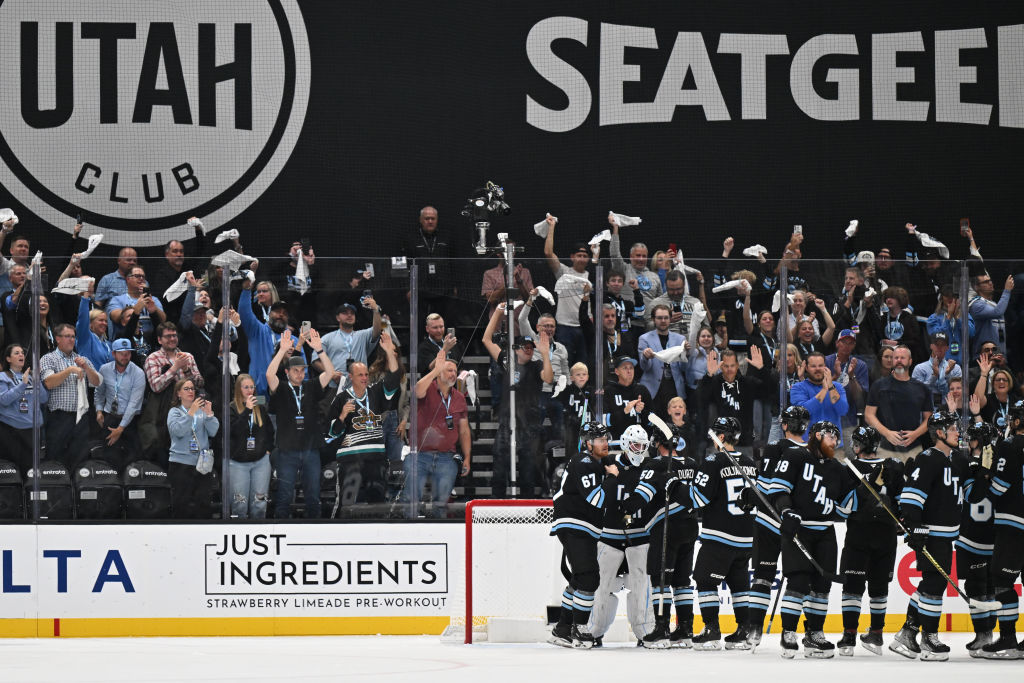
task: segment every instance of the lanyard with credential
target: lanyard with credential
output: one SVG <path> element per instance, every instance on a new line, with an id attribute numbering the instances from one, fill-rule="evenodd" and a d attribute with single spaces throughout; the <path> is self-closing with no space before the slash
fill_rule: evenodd
<path id="1" fill-rule="evenodd" d="M 289 385 L 296 403 L 297 409 L 297 415 L 302 415 L 302 408 L 303 388 L 301 384 L 297 392 L 295 388 L 290 382 Z"/>
<path id="2" fill-rule="evenodd" d="M 439 388 L 438 391 L 441 402 L 445 409 L 446 417 L 451 417 L 450 406 L 451 399 L 452 397 L 450 392 L 446 399 L 441 392 Z M 367 395 L 367 406 L 368 404 L 368 393 Z"/>

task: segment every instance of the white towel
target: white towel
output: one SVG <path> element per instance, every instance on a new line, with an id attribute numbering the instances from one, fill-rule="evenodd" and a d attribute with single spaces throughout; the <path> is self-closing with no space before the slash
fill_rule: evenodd
<path id="1" fill-rule="evenodd" d="M 18 219 L 11 208 L 0 208 L 0 223 L 3 223 L 9 220 L 13 220 L 13 224 L 15 225 L 18 223 Z"/>
<path id="2" fill-rule="evenodd" d="M 82 277 L 80 278 L 67 278 L 59 282 L 50 292 L 57 293 L 76 295 L 88 291 L 95 278 L 90 277 Z"/>
<path id="3" fill-rule="evenodd" d="M 82 417 L 87 413 L 89 408 L 88 403 L 87 388 L 88 380 L 84 373 L 81 377 L 76 377 L 77 385 L 76 424 L 81 421 Z"/>
<path id="4" fill-rule="evenodd" d="M 746 280 L 738 279 L 736 280 L 731 280 L 727 282 L 717 286 L 712 289 L 712 293 L 718 293 L 730 290 L 731 289 L 739 289 Z"/>
<path id="5" fill-rule="evenodd" d="M 766 248 L 760 244 L 756 244 L 751 246 L 744 249 L 742 253 L 746 256 L 756 258 L 758 254 L 766 255 L 768 253 Z"/>
<path id="6" fill-rule="evenodd" d="M 681 345 L 674 346 L 658 351 L 654 351 L 654 356 L 664 363 L 671 363 L 676 361 L 685 356 L 686 353 L 684 345 L 680 344 Z"/>
<path id="7" fill-rule="evenodd" d="M 696 349 L 698 344 L 697 341 L 702 324 L 707 317 L 707 312 L 704 308 L 702 303 L 698 301 L 694 303 L 688 329 L 687 340 L 691 349 Z"/>
<path id="8" fill-rule="evenodd" d="M 554 297 L 549 290 L 542 286 L 537 286 L 537 296 L 542 297 L 548 301 L 550 305 L 555 306 L 555 301 Z"/>
<path id="9" fill-rule="evenodd" d="M 643 220 L 639 217 L 630 216 L 609 211 L 609 215 L 613 217 L 616 224 L 620 227 L 639 225 Z"/>
<path id="10" fill-rule="evenodd" d="M 458 376 L 458 380 L 464 384 L 466 396 L 470 403 L 475 405 L 477 402 L 477 395 L 478 373 L 474 370 L 463 370 Z"/>
<path id="11" fill-rule="evenodd" d="M 199 218 L 193 217 L 187 220 L 187 224 L 194 228 L 199 228 L 205 235 L 205 229 L 203 224 Z"/>
<path id="12" fill-rule="evenodd" d="M 849 226 L 845 229 L 845 233 L 848 238 L 852 238 L 857 232 L 859 224 L 858 220 L 854 219 L 849 222 Z"/>
<path id="13" fill-rule="evenodd" d="M 772 308 L 773 312 L 779 310 L 779 303 L 780 299 L 778 290 L 777 289 L 773 297 Z M 794 298 L 792 294 L 787 294 L 787 298 L 788 304 L 792 304 Z"/>
<path id="14" fill-rule="evenodd" d="M 560 375 L 554 387 L 552 394 L 552 398 L 557 397 L 566 387 L 568 383 L 568 378 L 564 375 Z"/>
<path id="15" fill-rule="evenodd" d="M 309 288 L 308 278 L 309 274 L 309 268 L 302 253 L 300 252 L 297 263 L 295 278 L 299 294 L 304 295 Z"/>
<path id="16" fill-rule="evenodd" d="M 188 286 L 186 281 L 188 273 L 192 271 L 187 271 L 181 273 L 174 283 L 167 288 L 162 297 L 164 302 L 174 301 L 186 292 Z"/>
<path id="17" fill-rule="evenodd" d="M 219 243 L 227 240 L 231 240 L 239 238 L 239 231 L 236 229 L 233 229 L 222 232 L 215 237 L 214 244 Z"/>
<path id="18" fill-rule="evenodd" d="M 233 250 L 228 250 L 211 258 L 211 264 L 218 267 L 227 268 L 232 271 L 237 270 L 240 265 L 248 263 L 255 260 L 253 257 L 239 253 Z"/>
<path id="19" fill-rule="evenodd" d="M 943 243 L 929 236 L 928 234 L 915 230 L 915 233 L 923 247 L 934 248 L 938 250 L 943 259 L 949 259 L 949 250 Z"/>
<path id="20" fill-rule="evenodd" d="M 548 234 L 549 230 L 549 225 L 546 219 L 539 222 L 534 225 L 534 230 L 537 235 L 542 238 L 546 238 Z M 547 213 L 545 217 L 551 217 L 551 213 Z M 558 219 L 554 216 L 554 222 L 557 223 Z"/>
<path id="21" fill-rule="evenodd" d="M 42 263 L 43 254 L 41 251 L 37 251 L 33 257 L 31 261 L 31 265 L 41 265 Z"/>
<path id="22" fill-rule="evenodd" d="M 98 234 L 89 235 L 87 249 L 81 253 L 80 258 L 83 260 L 92 254 L 94 251 L 103 240 L 103 234 L 96 233 Z"/>
<path id="23" fill-rule="evenodd" d="M 604 241 L 610 241 L 611 237 L 611 231 L 606 229 L 593 236 L 589 242 L 590 246 L 598 245 Z"/>

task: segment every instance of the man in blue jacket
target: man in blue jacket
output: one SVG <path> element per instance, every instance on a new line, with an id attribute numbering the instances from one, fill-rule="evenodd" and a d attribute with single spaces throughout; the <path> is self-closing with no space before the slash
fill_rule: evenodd
<path id="1" fill-rule="evenodd" d="M 790 390 L 790 404 L 803 406 L 810 412 L 810 425 L 824 420 L 836 425 L 840 424 L 842 416 L 846 414 L 849 406 L 844 388 L 833 380 L 832 372 L 827 367 L 824 354 L 814 351 L 805 358 L 805 380 L 793 386 Z M 804 439 L 808 439 L 808 433 L 804 433 Z M 838 446 L 843 446 L 842 440 Z"/>
<path id="2" fill-rule="evenodd" d="M 288 314 L 285 306 L 271 306 L 268 322 L 261 322 L 253 312 L 251 302 L 252 281 L 248 278 L 243 280 L 243 290 L 240 295 L 238 307 L 242 325 L 249 341 L 249 351 L 250 359 L 249 372 L 254 379 L 256 393 L 268 396 L 268 388 L 265 374 L 283 333 L 288 327 Z M 305 358 L 305 353 L 298 341 L 297 336 L 293 336 L 290 343 L 297 348 L 295 352 Z"/>
<path id="3" fill-rule="evenodd" d="M 671 310 L 667 305 L 657 304 L 652 311 L 652 319 L 656 328 L 640 336 L 638 343 L 638 351 L 640 358 L 640 366 L 643 374 L 639 382 L 647 388 L 653 398 L 652 412 L 664 415 L 669 401 L 676 396 L 686 399 L 686 353 L 681 351 L 678 360 L 666 363 L 656 357 L 655 352 L 683 346 L 686 340 L 681 334 L 670 332 Z"/>

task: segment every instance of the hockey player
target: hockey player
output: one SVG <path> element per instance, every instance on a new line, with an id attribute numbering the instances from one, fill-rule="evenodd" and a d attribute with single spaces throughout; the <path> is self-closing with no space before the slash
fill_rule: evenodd
<path id="1" fill-rule="evenodd" d="M 696 467 L 693 458 L 684 455 L 686 444 L 676 430 L 670 437 L 656 427 L 652 432 L 651 443 L 654 457 L 647 460 L 634 493 L 623 502 L 623 509 L 631 514 L 644 505 L 649 511 L 646 515 L 650 531 L 647 570 L 652 587 L 652 601 L 655 606 L 655 630 L 644 638 L 644 643 L 666 641 L 673 647 L 692 648 L 693 602 L 693 587 L 691 583 L 694 549 L 698 533 L 698 522 L 690 506 L 687 487 L 692 483 Z M 676 610 L 676 628 L 669 634 L 669 624 L 673 603 Z M 669 488 L 673 488 L 673 497 L 668 496 Z M 666 509 L 668 519 L 666 536 Z"/>
<path id="2" fill-rule="evenodd" d="M 599 580 L 597 556 L 597 540 L 600 535 L 606 495 L 602 486 L 605 475 L 618 475 L 618 470 L 608 452 L 608 432 L 605 426 L 597 422 L 591 422 L 583 428 L 584 451 L 573 457 L 566 466 L 559 491 L 553 498 L 554 521 L 550 534 L 558 537 L 566 560 L 562 565 L 568 584 L 563 593 L 561 613 L 548 642 L 565 647 L 592 648 L 595 640 L 587 629 Z"/>
<path id="3" fill-rule="evenodd" d="M 848 490 L 840 506 L 840 513 L 846 516 L 846 535 L 840 563 L 840 573 L 843 578 L 842 601 L 843 636 L 836 645 L 840 656 L 850 656 L 854 654 L 865 586 L 868 592 L 870 609 L 870 622 L 868 630 L 860 636 L 861 644 L 875 655 L 881 655 L 889 586 L 894 574 L 897 545 L 894 520 L 851 472 L 846 472 Z M 895 502 L 902 488 L 904 468 L 898 460 L 879 457 L 876 453 L 881 437 L 872 426 L 859 426 L 852 432 L 852 463 L 868 480 L 890 510 L 894 510 Z"/>
<path id="4" fill-rule="evenodd" d="M 744 504 L 755 508 L 752 559 L 753 578 L 748 603 L 747 640 L 755 648 L 760 642 L 769 605 L 772 587 L 776 579 L 778 560 L 781 548 L 781 537 L 778 523 L 772 511 L 766 510 L 750 489 L 743 489 Z M 784 438 L 767 446 L 758 465 L 757 489 L 767 497 L 774 493 L 777 485 L 774 480 L 776 464 L 786 451 L 793 448 L 807 449 L 802 437 L 811 421 L 809 411 L 801 405 L 790 405 L 781 413 L 780 420 Z"/>
<path id="5" fill-rule="evenodd" d="M 958 535 L 965 489 L 970 483 L 965 463 L 952 457 L 952 451 L 959 446 L 959 432 L 956 416 L 947 411 L 938 411 L 929 416 L 928 427 L 935 446 L 925 450 L 908 462 L 906 481 L 899 500 L 903 523 L 909 534 L 907 543 L 916 553 L 917 567 L 922 577 L 911 599 L 905 624 L 889 645 L 889 649 L 907 658 L 934 661 L 948 661 L 949 647 L 938 640 L 937 634 L 946 581 L 922 552 L 926 549 L 948 575 L 952 564 L 952 542 Z M 921 645 L 916 642 L 919 629 L 922 633 Z"/>
<path id="6" fill-rule="evenodd" d="M 818 421 L 810 427 L 807 449 L 791 448 L 784 453 L 775 468 L 775 480 L 778 485 L 773 502 L 782 519 L 780 530 L 783 537 L 792 540 L 796 535 L 824 572 L 834 573 L 838 551 L 833 519 L 836 513 L 836 500 L 840 498 L 843 477 L 840 465 L 831 459 L 840 439 L 839 427 L 827 421 Z M 809 658 L 831 658 L 834 654 L 834 645 L 824 638 L 823 630 L 832 578 L 821 574 L 794 543 L 782 543 L 782 564 L 786 585 L 781 606 L 783 658 L 793 658 L 798 650 L 796 630 L 802 610 L 805 617 L 804 655 Z"/>
<path id="7" fill-rule="evenodd" d="M 621 453 L 614 459 L 619 474 L 605 478 L 603 485 L 606 499 L 602 529 L 597 546 L 597 558 L 600 580 L 589 625 L 590 634 L 599 642 L 612 624 L 616 615 L 618 600 L 615 594 L 624 588 L 628 589 L 627 602 L 627 613 L 633 633 L 644 646 L 658 648 L 668 647 L 667 639 L 645 639 L 654 629 L 654 615 L 650 607 L 650 584 L 646 571 L 648 559 L 649 533 L 645 519 L 645 507 L 623 506 L 638 486 L 649 445 L 648 435 L 640 425 L 631 425 L 625 429 L 620 439 Z M 618 573 L 625 560 L 627 573 L 624 578 Z"/>
<path id="8" fill-rule="evenodd" d="M 704 630 L 693 638 L 694 649 L 717 650 L 723 648 L 719 622 L 719 602 L 718 587 L 724 580 L 731 592 L 737 630 L 725 638 L 726 649 L 749 649 L 746 639 L 747 606 L 750 584 L 748 568 L 752 543 L 752 514 L 741 507 L 741 491 L 747 485 L 743 474 L 752 479 L 756 477 L 756 467 L 751 457 L 737 451 L 741 429 L 740 421 L 732 417 L 718 417 L 710 428 L 718 436 L 727 450 L 745 471 L 741 472 L 734 466 L 726 454 L 717 450 L 710 453 L 700 462 L 692 484 L 689 488 L 692 507 L 702 512 L 701 546 L 693 569 Z"/>
<path id="9" fill-rule="evenodd" d="M 1014 589 L 1014 584 L 1024 565 L 1024 401 L 1018 400 L 1009 407 L 1007 415 L 1011 436 L 1000 444 L 992 464 L 983 456 L 981 466 L 982 475 L 988 480 L 989 495 L 995 506 L 994 522 L 995 532 L 993 553 L 990 560 L 990 575 L 996 598 L 1001 604 L 998 614 L 999 639 L 982 647 L 982 657 L 989 659 L 1015 659 L 1024 657 L 1024 646 L 1017 646 L 1015 629 L 1019 611 L 1019 599 Z"/>
<path id="10" fill-rule="evenodd" d="M 969 466 L 975 474 L 975 484 L 972 488 L 963 509 L 959 538 L 955 541 L 957 577 L 964 580 L 964 591 L 970 598 L 990 602 L 994 601 L 994 590 L 989 567 L 992 554 L 995 534 L 993 511 L 993 499 L 987 486 L 980 483 L 977 474 L 986 457 L 991 468 L 993 453 L 999 433 L 996 427 L 986 422 L 971 423 L 967 430 L 967 439 L 971 455 Z M 992 642 L 996 614 L 971 604 L 971 618 L 976 636 L 967 646 L 970 655 L 977 658 L 983 656 L 982 648 Z"/>

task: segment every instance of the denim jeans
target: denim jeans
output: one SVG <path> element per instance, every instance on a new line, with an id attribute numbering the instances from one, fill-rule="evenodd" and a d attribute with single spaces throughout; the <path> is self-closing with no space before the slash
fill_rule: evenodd
<path id="1" fill-rule="evenodd" d="M 431 517 L 443 518 L 447 510 L 447 502 L 453 488 L 460 466 L 451 453 L 432 451 L 422 451 L 417 454 L 416 480 L 415 485 L 422 501 L 431 503 Z M 402 502 L 408 503 L 411 497 L 412 475 L 411 457 L 405 460 L 405 484 L 402 494 Z M 431 485 L 431 491 L 429 499 L 423 496 L 428 479 Z"/>
<path id="2" fill-rule="evenodd" d="M 270 457 L 266 455 L 254 462 L 241 462 L 234 460 L 229 460 L 229 473 L 231 493 L 231 513 L 232 517 L 243 519 L 247 518 L 264 519 L 266 515 L 271 470 Z"/>
<path id="3" fill-rule="evenodd" d="M 305 509 L 305 518 L 310 519 L 321 517 L 320 487 L 321 470 L 318 450 L 296 451 L 278 450 L 275 464 L 278 482 L 274 500 L 274 517 L 280 519 L 288 519 L 291 515 L 290 507 L 294 497 L 295 485 L 301 470 Z"/>

